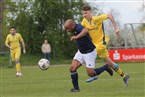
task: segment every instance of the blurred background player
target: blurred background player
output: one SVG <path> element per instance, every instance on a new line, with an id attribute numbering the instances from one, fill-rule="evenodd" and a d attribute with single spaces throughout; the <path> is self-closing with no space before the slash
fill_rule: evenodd
<path id="1" fill-rule="evenodd" d="M 10 34 L 7 35 L 6 39 L 5 44 L 10 50 L 12 61 L 15 61 L 16 67 L 16 76 L 22 76 L 20 64 L 20 60 L 21 50 L 20 42 L 22 44 L 23 50 L 24 55 L 26 53 L 24 41 L 20 34 L 18 33 L 16 33 L 16 28 L 15 27 L 11 27 L 10 30 Z"/>
<path id="2" fill-rule="evenodd" d="M 43 45 L 42 43 L 42 48 L 41 49 L 44 55 L 44 58 L 50 60 L 50 56 L 51 48 L 50 43 L 49 45 L 48 40 L 45 39 Z"/>
<path id="3" fill-rule="evenodd" d="M 70 73 L 72 81 L 73 87 L 73 89 L 71 89 L 71 92 L 79 92 L 80 90 L 78 82 L 78 75 L 77 70 L 81 65 L 81 64 L 85 63 L 86 68 L 88 76 L 92 77 L 93 78 L 86 81 L 88 82 L 92 81 L 98 78 L 96 75 L 98 75 L 102 73 L 102 72 L 106 70 L 111 76 L 113 73 L 113 72 L 108 65 L 105 65 L 99 68 L 96 68 L 95 70 L 95 62 L 97 55 L 95 47 L 91 41 L 90 36 L 89 38 L 88 30 L 83 27 L 83 26 L 79 24 L 76 24 L 72 21 L 74 20 L 69 19 L 65 22 L 64 27 L 67 32 L 70 32 L 74 34 L 74 36 L 70 37 L 70 39 L 71 41 L 76 40 L 77 45 L 78 49 L 78 50 L 73 59 L 70 67 Z M 82 37 L 78 38 L 81 33 Z"/>
<path id="4" fill-rule="evenodd" d="M 109 38 L 105 33 L 103 27 L 103 21 L 107 19 L 110 19 L 114 28 L 115 33 L 118 35 L 119 35 L 119 30 L 117 26 L 113 16 L 110 14 L 103 14 L 99 16 L 92 16 L 91 7 L 87 5 L 84 5 L 82 8 L 82 13 L 84 18 L 83 19 L 81 24 L 87 29 L 89 34 L 92 39 L 93 44 L 96 46 L 97 53 L 99 57 L 103 59 L 105 63 L 110 65 L 111 68 L 115 71 L 122 77 L 126 87 L 128 84 L 129 75 L 124 73 L 121 68 L 118 67 L 118 64 L 114 63 L 109 57 L 109 54 L 107 48 L 107 43 L 109 42 Z"/>

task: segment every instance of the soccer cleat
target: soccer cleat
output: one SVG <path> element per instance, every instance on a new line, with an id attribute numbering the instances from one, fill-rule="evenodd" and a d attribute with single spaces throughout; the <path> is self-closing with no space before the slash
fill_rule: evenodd
<path id="1" fill-rule="evenodd" d="M 111 75 L 109 76 L 113 76 L 113 72 L 109 65 L 107 65 L 107 69 L 105 70 Z"/>
<path id="2" fill-rule="evenodd" d="M 16 77 L 18 77 L 22 76 L 22 73 L 21 72 L 17 72 L 16 75 Z"/>
<path id="3" fill-rule="evenodd" d="M 128 85 L 129 74 L 127 73 L 125 77 L 124 76 L 123 80 L 126 88 Z"/>
<path id="4" fill-rule="evenodd" d="M 81 90 L 77 89 L 74 88 L 69 91 L 71 92 L 81 92 L 79 91 Z"/>
<path id="5" fill-rule="evenodd" d="M 98 76 L 93 76 L 95 77 L 90 77 L 90 78 L 85 81 L 87 82 L 92 82 L 94 80 L 98 79 Z"/>

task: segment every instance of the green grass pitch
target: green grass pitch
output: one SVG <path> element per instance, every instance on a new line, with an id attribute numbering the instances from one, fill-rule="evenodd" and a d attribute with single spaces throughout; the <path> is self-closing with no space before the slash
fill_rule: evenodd
<path id="1" fill-rule="evenodd" d="M 100 78 L 90 83 L 86 83 L 85 81 L 88 77 L 86 73 L 85 67 L 83 66 L 78 70 L 79 76 L 79 80 L 80 88 L 81 92 L 77 93 L 72 93 L 68 91 L 72 88 L 69 71 L 69 65 L 61 65 L 55 66 L 57 65 L 52 65 L 49 69 L 45 71 L 41 71 L 37 66 L 22 66 L 23 76 L 21 77 L 15 77 L 15 70 L 14 68 L 10 68 L 0 67 L 0 97 L 145 97 L 145 73 L 144 75 L 145 67 L 145 63 L 141 62 L 137 63 L 119 63 L 119 65 L 123 70 L 124 72 L 128 72 L 130 76 L 129 82 L 129 86 L 124 88 L 124 84 L 121 77 L 116 73 L 115 74 L 115 71 L 113 76 L 108 76 L 110 75 L 106 72 L 105 72 L 98 77 Z M 102 63 L 101 65 L 97 65 L 97 67 L 104 65 Z"/>

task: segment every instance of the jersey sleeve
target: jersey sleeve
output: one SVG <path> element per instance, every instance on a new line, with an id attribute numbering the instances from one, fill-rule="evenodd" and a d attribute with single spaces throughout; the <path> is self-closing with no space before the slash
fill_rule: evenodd
<path id="1" fill-rule="evenodd" d="M 6 38 L 5 44 L 9 44 L 9 34 Z"/>
<path id="2" fill-rule="evenodd" d="M 102 22 L 108 18 L 107 14 L 104 14 L 94 17 L 97 23 L 98 22 Z"/>
<path id="3" fill-rule="evenodd" d="M 81 23 L 82 26 L 85 26 L 85 20 L 84 17 Z"/>
<path id="4" fill-rule="evenodd" d="M 23 40 L 22 36 L 19 34 L 18 35 L 19 41 L 22 42 Z"/>

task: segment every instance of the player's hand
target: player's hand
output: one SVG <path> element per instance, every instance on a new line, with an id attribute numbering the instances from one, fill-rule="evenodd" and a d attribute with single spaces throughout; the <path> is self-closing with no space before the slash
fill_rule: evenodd
<path id="1" fill-rule="evenodd" d="M 78 39 L 77 36 L 74 36 L 70 37 L 70 40 L 72 41 Z"/>
<path id="2" fill-rule="evenodd" d="M 10 47 L 9 46 L 10 50 L 14 50 L 12 49 L 14 48 Z"/>
<path id="3" fill-rule="evenodd" d="M 119 29 L 115 29 L 115 32 L 118 37 L 119 35 Z"/>
<path id="4" fill-rule="evenodd" d="M 26 54 L 26 50 L 24 49 L 23 48 L 23 53 Z"/>

